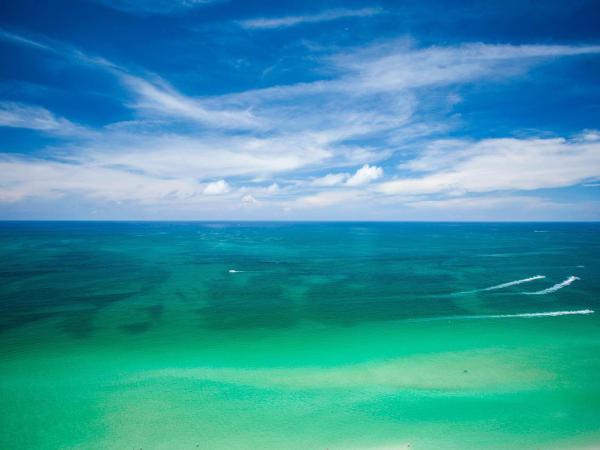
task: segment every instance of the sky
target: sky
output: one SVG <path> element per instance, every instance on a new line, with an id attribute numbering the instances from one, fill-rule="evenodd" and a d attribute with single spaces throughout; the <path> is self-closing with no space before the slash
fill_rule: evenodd
<path id="1" fill-rule="evenodd" d="M 596 1 L 365 1 L 123 0 L 10 0 L 0 3 L 0 220 L 424 220 L 441 221 L 600 220 L 600 3 Z"/>

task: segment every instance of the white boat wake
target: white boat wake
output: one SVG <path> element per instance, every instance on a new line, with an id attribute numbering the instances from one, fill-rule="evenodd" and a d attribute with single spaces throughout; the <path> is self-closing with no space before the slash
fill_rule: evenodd
<path id="1" fill-rule="evenodd" d="M 481 292 L 491 291 L 505 288 L 525 283 L 540 279 L 544 279 L 546 277 L 543 275 L 538 275 L 527 278 L 516 280 L 500 284 L 485 288 L 467 291 L 462 291 L 454 294 L 465 294 Z"/>
<path id="2" fill-rule="evenodd" d="M 505 314 L 477 315 L 453 316 L 436 317 L 417 319 L 408 319 L 412 322 L 423 322 L 449 320 L 467 320 L 490 319 L 519 318 L 555 317 L 573 315 L 587 315 L 594 314 L 596 311 L 589 309 L 581 309 L 583 310 L 560 311 L 539 312 L 531 313 Z"/>
<path id="3" fill-rule="evenodd" d="M 567 278 L 567 279 L 560 283 L 558 283 L 546 289 L 538 291 L 532 292 L 524 292 L 524 294 L 529 295 L 543 295 L 555 292 L 571 284 L 575 281 L 581 279 L 575 276 L 571 276 Z"/>

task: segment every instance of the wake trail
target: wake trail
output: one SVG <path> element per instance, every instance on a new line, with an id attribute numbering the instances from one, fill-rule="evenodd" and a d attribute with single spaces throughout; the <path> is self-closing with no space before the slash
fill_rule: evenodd
<path id="1" fill-rule="evenodd" d="M 482 291 L 488 291 L 500 289 L 529 282 L 540 279 L 544 279 L 546 277 L 543 275 L 537 275 L 535 276 L 523 279 L 513 281 L 497 285 L 482 289 Z"/>
<path id="2" fill-rule="evenodd" d="M 584 309 L 582 310 L 562 311 L 542 312 L 532 313 L 510 314 L 485 315 L 473 316 L 464 316 L 464 318 L 471 319 L 500 318 L 524 318 L 547 317 L 554 317 L 568 315 L 584 315 L 593 314 L 595 311 L 588 309 Z"/>
<path id="3" fill-rule="evenodd" d="M 543 295 L 555 292 L 571 284 L 575 281 L 581 279 L 575 276 L 571 276 L 567 278 L 567 279 L 548 288 L 543 290 L 532 292 L 525 292 L 522 294 L 531 295 Z"/>
<path id="4" fill-rule="evenodd" d="M 589 309 L 583 309 L 581 310 L 559 311 L 541 312 L 529 313 L 507 314 L 476 315 L 454 316 L 437 317 L 431 318 L 415 319 L 409 320 L 413 322 L 423 322 L 447 320 L 467 320 L 490 319 L 519 318 L 555 317 L 573 315 L 587 315 L 594 314 L 596 311 Z"/>
<path id="5" fill-rule="evenodd" d="M 456 293 L 454 295 L 461 294 L 466 294 L 471 293 L 491 291 L 501 289 L 529 282 L 540 279 L 544 279 L 546 277 L 543 275 L 538 275 L 527 278 L 516 280 L 500 284 L 485 288 L 468 291 L 464 291 Z"/>

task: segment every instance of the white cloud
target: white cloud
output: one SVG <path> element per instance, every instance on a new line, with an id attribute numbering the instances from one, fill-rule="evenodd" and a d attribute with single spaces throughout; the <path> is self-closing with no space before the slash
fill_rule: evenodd
<path id="1" fill-rule="evenodd" d="M 411 207 L 423 209 L 439 209 L 455 211 L 464 210 L 488 210 L 507 209 L 512 210 L 520 208 L 542 208 L 546 209 L 550 207 L 556 206 L 556 204 L 543 198 L 528 196 L 486 196 L 484 197 L 469 197 L 453 198 L 437 200 L 428 200 L 410 201 L 403 204 Z"/>
<path id="2" fill-rule="evenodd" d="M 94 0 L 111 8 L 135 14 L 171 14 L 198 6 L 209 4 L 221 0 Z"/>
<path id="3" fill-rule="evenodd" d="M 600 131 L 596 130 L 584 130 L 584 132 L 579 136 L 581 140 L 592 142 L 600 141 Z"/>
<path id="4" fill-rule="evenodd" d="M 71 133 L 81 128 L 64 118 L 58 117 L 46 109 L 42 107 L 15 102 L 0 101 L 0 126 L 32 129 L 49 132 L 62 133 Z"/>
<path id="5" fill-rule="evenodd" d="M 355 174 L 346 181 L 346 185 L 351 186 L 361 186 L 369 183 L 383 176 L 383 169 L 380 167 L 372 166 L 365 164 L 362 168 L 358 169 Z"/>
<path id="6" fill-rule="evenodd" d="M 527 45 L 495 45 L 476 43 L 445 47 L 431 47 L 420 49 L 414 49 L 405 41 L 393 41 L 382 45 L 368 47 L 355 51 L 336 55 L 330 59 L 335 67 L 348 75 L 340 81 L 334 81 L 335 87 L 345 89 L 344 82 L 349 81 L 348 74 L 352 77 L 352 85 L 362 90 L 383 91 L 467 82 L 486 77 L 496 78 L 521 72 L 533 64 L 547 58 L 588 54 L 600 52 L 600 46 Z"/>
<path id="7" fill-rule="evenodd" d="M 245 20 L 238 22 L 241 27 L 248 29 L 270 29 L 290 27 L 302 24 L 324 22 L 345 18 L 358 17 L 370 17 L 382 13 L 382 10 L 378 8 L 365 8 L 361 9 L 333 9 L 314 14 L 278 17 L 279 18 L 260 18 Z"/>
<path id="8" fill-rule="evenodd" d="M 321 177 L 313 179 L 310 184 L 313 186 L 322 187 L 329 187 L 338 186 L 344 184 L 347 186 L 361 186 L 369 183 L 379 178 L 383 175 L 383 168 L 376 166 L 370 166 L 369 164 L 365 164 L 352 175 L 348 173 L 331 173 Z"/>
<path id="9" fill-rule="evenodd" d="M 38 158 L 0 154 L 0 201 L 71 194 L 107 201 L 135 201 L 146 204 L 190 201 L 211 202 L 219 206 L 232 199 L 239 208 L 241 194 L 261 199 L 261 204 L 309 208 L 331 205 L 354 207 L 359 201 L 397 201 L 399 197 L 423 196 L 411 204 L 417 210 L 419 202 L 442 202 L 457 206 L 462 194 L 568 186 L 584 182 L 592 184 L 599 179 L 599 132 L 590 129 L 573 139 L 484 139 L 478 142 L 439 139 L 427 146 L 428 135 L 448 130 L 452 125 L 445 112 L 438 112 L 461 99 L 455 92 L 460 83 L 487 82 L 521 73 L 533 65 L 555 57 L 600 52 L 599 46 L 497 45 L 474 44 L 446 47 L 416 48 L 404 40 L 343 52 L 320 60 L 321 80 L 211 97 L 190 97 L 156 75 L 140 75 L 101 58 L 88 56 L 70 47 L 3 34 L 2 39 L 52 53 L 77 64 L 86 64 L 111 74 L 123 83 L 132 99 L 126 104 L 135 114 L 134 120 L 98 128 L 92 133 L 81 133 L 72 123 L 41 107 L 4 102 L 0 111 L 0 125 L 25 127 L 56 133 L 63 129 L 66 141 L 48 149 Z M 234 177 L 241 186 L 255 179 L 272 180 L 276 174 L 283 184 L 236 191 L 239 195 L 202 195 L 232 192 L 225 180 Z M 388 178 L 393 175 L 385 161 L 403 159 L 420 144 L 426 149 L 397 168 L 402 177 L 364 187 L 382 177 L 384 164 Z M 434 107 L 422 100 L 431 89 L 443 88 Z M 328 175 L 314 179 L 306 176 L 318 170 Z M 324 192 L 313 193 L 316 187 L 334 188 Z M 349 168 L 360 167 L 353 175 Z"/>
<path id="10" fill-rule="evenodd" d="M 204 194 L 209 195 L 221 195 L 226 194 L 230 191 L 230 187 L 228 183 L 224 180 L 218 180 L 220 181 L 213 182 L 206 185 L 203 191 Z"/>
<path id="11" fill-rule="evenodd" d="M 324 207 L 342 203 L 346 204 L 353 201 L 359 197 L 359 193 L 352 191 L 325 191 L 312 195 L 300 197 L 293 204 L 293 206 L 302 207 Z"/>
<path id="12" fill-rule="evenodd" d="M 269 194 L 273 194 L 279 192 L 280 188 L 281 187 L 277 184 L 279 183 L 273 183 L 265 188 L 264 187 L 264 192 Z"/>
<path id="13" fill-rule="evenodd" d="M 0 172 L 2 176 L 0 183 L 0 201 L 13 202 L 29 198 L 55 198 L 67 195 L 80 195 L 105 201 L 134 201 L 142 203 L 171 202 L 193 197 L 201 193 L 201 188 L 195 180 L 190 178 L 166 179 L 152 177 L 107 167 L 99 167 L 92 164 L 76 164 L 17 156 L 0 154 Z"/>
<path id="14" fill-rule="evenodd" d="M 247 194 L 242 197 L 242 203 L 246 205 L 249 205 L 258 203 L 258 202 L 255 197 L 249 194 Z"/>
<path id="15" fill-rule="evenodd" d="M 115 76 L 133 95 L 136 101 L 127 105 L 152 118 L 157 117 L 192 121 L 200 123 L 208 127 L 228 129 L 252 129 L 261 128 L 264 124 L 247 109 L 243 110 L 230 108 L 226 109 L 219 105 L 215 105 L 211 108 L 206 106 L 198 99 L 184 95 L 179 92 L 167 82 L 156 75 L 149 74 L 146 78 L 132 74 L 129 70 L 104 58 L 88 54 L 70 46 L 53 41 L 45 43 L 15 34 L 7 32 L 0 28 L 0 39 L 8 40 L 18 44 L 34 47 L 42 51 L 53 53 L 73 63 L 91 65 Z"/>
<path id="16" fill-rule="evenodd" d="M 310 183 L 315 186 L 324 187 L 334 186 L 342 184 L 345 180 L 351 176 L 347 173 L 331 173 L 322 177 L 316 178 Z"/>
<path id="17" fill-rule="evenodd" d="M 55 51 L 50 47 L 48 46 L 36 41 L 14 33 L 9 32 L 0 27 L 0 38 L 7 41 L 11 41 L 18 44 L 36 48 L 41 50 L 50 51 Z"/>
<path id="18" fill-rule="evenodd" d="M 529 190 L 564 187 L 587 181 L 600 180 L 600 142 L 576 138 L 571 139 L 555 138 L 542 139 L 538 138 L 525 139 L 505 138 L 503 139 L 486 139 L 476 142 L 453 141 L 451 146 L 443 152 L 435 145 L 413 160 L 403 166 L 409 169 L 423 171 L 431 168 L 432 172 L 422 176 L 409 176 L 380 184 L 377 189 L 384 194 L 400 194 L 407 195 L 416 194 L 486 192 L 506 190 Z"/>
<path id="19" fill-rule="evenodd" d="M 119 78 L 137 95 L 137 101 L 133 106 L 142 111 L 153 115 L 173 118 L 174 117 L 196 121 L 212 127 L 221 128 L 232 128 L 239 129 L 256 128 L 260 126 L 260 121 L 248 111 L 238 110 L 210 109 L 203 106 L 200 101 L 182 95 L 167 83 L 159 79 L 154 82 L 119 71 L 117 71 Z"/>
<path id="20" fill-rule="evenodd" d="M 154 120 L 160 118 L 168 123 L 179 120 L 192 121 L 214 130 L 242 129 L 270 135 L 303 134 L 305 140 L 312 140 L 319 146 L 336 145 L 342 153 L 348 155 L 352 152 L 363 154 L 361 163 L 374 161 L 367 158 L 376 153 L 382 158 L 387 156 L 384 149 L 354 149 L 342 146 L 341 141 L 384 132 L 388 139 L 396 145 L 416 132 L 422 134 L 441 127 L 429 118 L 428 123 L 418 123 L 412 115 L 418 106 L 418 98 L 411 90 L 431 85 L 440 86 L 510 76 L 548 58 L 600 52 L 600 46 L 529 45 L 525 46 L 474 44 L 446 47 L 413 48 L 406 40 L 394 41 L 341 52 L 321 60 L 321 70 L 329 72 L 327 79 L 284 86 L 279 86 L 214 97 L 194 98 L 180 92 L 156 75 L 136 76 L 126 69 L 102 58 L 87 55 L 74 48 L 54 42 L 50 45 L 12 34 L 10 40 L 27 45 L 34 44 L 76 63 L 92 64 L 114 75 L 122 81 L 134 97 L 133 107 L 146 119 Z M 318 101 L 320 114 L 314 114 L 315 101 Z"/>
<path id="21" fill-rule="evenodd" d="M 521 74 L 530 67 L 553 58 L 600 53 L 600 45 L 580 46 L 548 45 L 499 45 L 479 43 L 469 43 L 456 46 L 415 48 L 409 40 L 394 40 L 382 44 L 353 49 L 335 54 L 323 60 L 323 69 L 335 76 L 313 82 L 271 87 L 222 96 L 221 100 L 242 104 L 248 102 L 274 101 L 304 96 L 345 94 L 352 98 L 389 92 L 398 92 L 430 86 L 454 86 L 459 83 L 468 83 L 483 79 L 488 82 Z M 381 103 L 376 111 L 387 104 L 384 97 L 376 97 Z"/>
<path id="22" fill-rule="evenodd" d="M 250 136 L 196 136 L 123 134 L 107 134 L 84 145 L 70 153 L 69 160 L 78 163 L 106 167 L 120 167 L 130 171 L 140 172 L 154 176 L 174 178 L 181 177 L 211 178 L 237 176 L 267 176 L 271 174 L 291 171 L 301 168 L 322 163 L 333 157 L 334 153 L 325 146 L 320 146 L 311 140 L 309 136 L 293 135 L 283 137 L 257 138 Z"/>

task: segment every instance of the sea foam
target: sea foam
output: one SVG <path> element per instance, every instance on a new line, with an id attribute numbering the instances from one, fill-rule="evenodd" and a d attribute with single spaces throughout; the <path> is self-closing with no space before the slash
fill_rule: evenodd
<path id="1" fill-rule="evenodd" d="M 560 283 L 558 283 L 546 289 L 538 291 L 532 292 L 524 292 L 524 294 L 531 295 L 543 295 L 555 292 L 571 284 L 575 281 L 581 279 L 575 276 L 571 276 L 567 278 L 567 279 Z"/>

